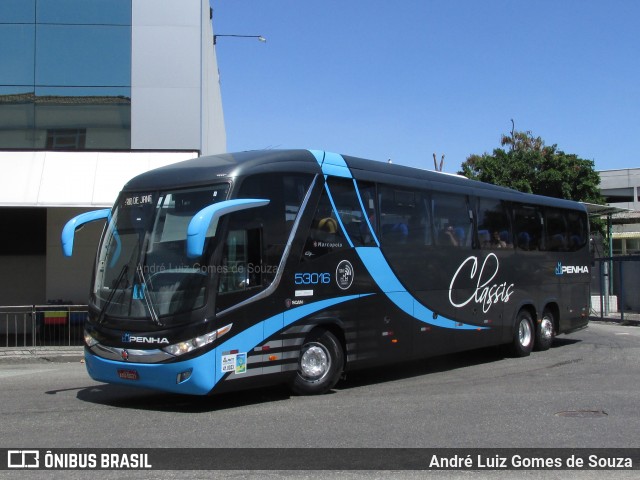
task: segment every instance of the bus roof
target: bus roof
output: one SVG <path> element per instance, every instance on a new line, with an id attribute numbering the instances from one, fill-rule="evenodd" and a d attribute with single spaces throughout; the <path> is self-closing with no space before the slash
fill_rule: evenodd
<path id="1" fill-rule="evenodd" d="M 159 168 L 140 174 L 129 181 L 124 187 L 123 191 L 160 190 L 209 184 L 247 175 L 283 172 L 322 174 L 322 170 L 316 156 L 310 150 L 272 150 L 252 151 L 204 156 Z M 531 203 L 581 210 L 585 210 L 584 206 L 577 202 L 554 198 L 522 193 L 512 189 L 468 179 L 462 176 L 343 155 L 344 160 L 351 174 L 356 180 L 386 183 L 411 188 L 423 188 L 496 197 L 516 202 Z"/>

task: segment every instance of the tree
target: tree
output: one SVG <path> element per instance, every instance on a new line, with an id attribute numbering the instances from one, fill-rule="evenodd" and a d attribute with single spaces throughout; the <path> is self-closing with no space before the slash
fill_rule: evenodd
<path id="1" fill-rule="evenodd" d="M 513 131 L 509 136 L 503 135 L 501 141 L 502 146 L 509 145 L 509 152 L 502 148 L 495 148 L 492 154 L 470 155 L 461 166 L 462 170 L 460 173 L 468 178 L 511 188 L 524 192 L 591 203 L 605 204 L 599 188 L 600 178 L 594 167 L 594 161 L 583 159 L 574 154 L 569 154 L 557 149 L 557 145 L 547 146 L 540 137 L 534 137 L 530 131 L 525 132 Z"/>

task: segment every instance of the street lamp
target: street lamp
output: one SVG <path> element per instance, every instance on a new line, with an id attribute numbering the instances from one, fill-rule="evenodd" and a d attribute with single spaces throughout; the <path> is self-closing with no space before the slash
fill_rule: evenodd
<path id="1" fill-rule="evenodd" d="M 261 42 L 266 43 L 266 39 L 264 36 L 260 35 L 245 35 L 225 34 L 221 34 L 219 35 L 214 35 L 213 38 L 213 43 L 215 46 L 217 42 L 217 38 L 222 37 L 227 37 L 246 38 L 255 38 L 259 40 Z"/>

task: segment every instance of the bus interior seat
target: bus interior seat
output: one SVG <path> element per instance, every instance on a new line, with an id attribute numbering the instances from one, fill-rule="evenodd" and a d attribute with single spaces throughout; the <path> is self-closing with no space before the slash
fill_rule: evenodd
<path id="1" fill-rule="evenodd" d="M 459 226 L 454 228 L 454 234 L 455 238 L 458 243 L 458 246 L 462 246 L 466 245 L 466 232 L 464 228 Z"/>
<path id="2" fill-rule="evenodd" d="M 518 248 L 525 250 L 530 250 L 531 248 L 531 238 L 528 232 L 519 232 L 517 236 L 517 244 Z"/>
<path id="3" fill-rule="evenodd" d="M 490 245 L 490 240 L 491 242 L 489 230 L 478 230 L 479 243 L 480 243 L 481 248 L 488 248 Z"/>
<path id="4" fill-rule="evenodd" d="M 508 230 L 503 230 L 499 232 L 500 241 L 504 241 L 509 247 L 512 243 L 511 238 L 511 236 Z"/>
<path id="5" fill-rule="evenodd" d="M 389 224 L 382 225 L 382 235 L 385 240 L 389 242 L 396 243 L 406 243 L 407 239 L 409 235 L 409 229 L 406 223 L 395 223 Z"/>

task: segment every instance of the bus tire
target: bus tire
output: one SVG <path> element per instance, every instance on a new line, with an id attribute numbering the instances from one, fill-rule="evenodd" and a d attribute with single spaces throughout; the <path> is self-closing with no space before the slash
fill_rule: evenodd
<path id="1" fill-rule="evenodd" d="M 525 309 L 519 311 L 516 319 L 512 343 L 510 346 L 510 353 L 516 357 L 524 357 L 529 355 L 533 349 L 534 341 L 534 326 L 531 314 Z"/>
<path id="2" fill-rule="evenodd" d="M 537 351 L 544 351 L 549 349 L 553 342 L 555 333 L 554 322 L 554 317 L 551 311 L 546 308 L 543 312 L 542 318 L 536 329 L 534 348 Z"/>
<path id="3" fill-rule="evenodd" d="M 298 363 L 298 369 L 291 385 L 292 391 L 298 395 L 315 395 L 325 393 L 335 386 L 341 375 L 344 363 L 344 353 L 341 344 L 334 334 L 326 330 L 315 330 L 305 340 L 301 348 Z"/>

